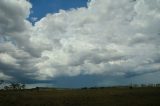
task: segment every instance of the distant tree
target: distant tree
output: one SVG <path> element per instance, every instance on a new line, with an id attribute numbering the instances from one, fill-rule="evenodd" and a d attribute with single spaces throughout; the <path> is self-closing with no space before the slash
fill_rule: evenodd
<path id="1" fill-rule="evenodd" d="M 86 87 L 82 87 L 84 88 L 80 88 L 83 90 L 89 89 Z"/>
<path id="2" fill-rule="evenodd" d="M 147 85 L 145 84 L 141 84 L 141 87 L 147 87 Z"/>
<path id="3" fill-rule="evenodd" d="M 17 87 L 16 83 L 12 83 L 9 85 L 11 89 L 15 90 Z"/>
<path id="4" fill-rule="evenodd" d="M 14 90 L 18 90 L 25 89 L 25 84 L 17 83 L 11 83 L 9 86 L 10 89 Z"/>
<path id="5" fill-rule="evenodd" d="M 0 89 L 3 89 L 4 84 L 3 86 L 4 83 L 4 80 L 0 80 Z"/>
<path id="6" fill-rule="evenodd" d="M 5 86 L 4 88 L 5 90 L 9 90 L 9 86 Z"/>
<path id="7" fill-rule="evenodd" d="M 25 89 L 25 84 L 23 84 L 16 82 L 5 82 L 4 80 L 0 80 L 0 88 L 7 90 L 18 90 Z"/>
<path id="8" fill-rule="evenodd" d="M 160 84 L 156 84 L 156 87 L 160 87 Z"/>
<path id="9" fill-rule="evenodd" d="M 38 92 L 40 88 L 38 87 L 36 87 L 36 89 Z"/>
<path id="10" fill-rule="evenodd" d="M 133 89 L 133 86 L 129 86 L 129 89 Z"/>
<path id="11" fill-rule="evenodd" d="M 21 89 L 25 89 L 25 84 L 22 84 L 21 87 Z"/>

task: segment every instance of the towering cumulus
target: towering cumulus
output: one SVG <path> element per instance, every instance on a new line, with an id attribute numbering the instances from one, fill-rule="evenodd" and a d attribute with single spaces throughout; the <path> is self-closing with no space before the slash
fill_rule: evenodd
<path id="1" fill-rule="evenodd" d="M 39 81 L 46 80 L 53 80 L 62 76 L 71 77 L 81 76 L 85 75 L 94 76 L 94 75 L 106 77 L 112 76 L 117 77 L 122 77 L 126 78 L 135 76 L 144 75 L 148 73 L 160 72 L 160 0 L 92 0 L 88 2 L 88 6 L 69 10 L 60 10 L 59 13 L 49 13 L 33 25 L 27 19 L 31 12 L 32 4 L 25 0 L 0 0 L 0 76 L 6 79 L 12 79 L 21 81 L 30 80 L 35 80 Z"/>

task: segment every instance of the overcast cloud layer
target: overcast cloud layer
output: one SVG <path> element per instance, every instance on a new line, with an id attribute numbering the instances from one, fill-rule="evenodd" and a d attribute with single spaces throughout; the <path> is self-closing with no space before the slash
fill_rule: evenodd
<path id="1" fill-rule="evenodd" d="M 30 22 L 26 20 L 30 13 L 32 6 L 28 1 L 22 0 L 0 0 L 0 78 L 4 79 L 29 80 L 51 80 L 59 77 L 66 76 L 70 77 L 82 75 L 92 75 L 117 76 L 130 77 L 160 71 L 160 0 L 91 0 L 88 4 L 88 8 L 71 9 L 70 11 L 59 10 L 61 12 L 54 14 L 48 14 L 33 26 Z"/>

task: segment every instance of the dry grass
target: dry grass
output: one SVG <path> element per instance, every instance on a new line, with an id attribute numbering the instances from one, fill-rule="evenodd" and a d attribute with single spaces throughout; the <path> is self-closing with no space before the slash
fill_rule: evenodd
<path id="1" fill-rule="evenodd" d="M 136 88 L 132 89 L 126 88 L 109 88 L 105 89 L 98 89 L 78 90 L 62 90 L 42 91 L 0 91 L 0 106 L 160 106 L 160 88 Z"/>

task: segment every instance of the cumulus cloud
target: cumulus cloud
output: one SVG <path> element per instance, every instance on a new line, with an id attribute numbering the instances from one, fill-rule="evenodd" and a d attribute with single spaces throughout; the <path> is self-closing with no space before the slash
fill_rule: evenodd
<path id="1" fill-rule="evenodd" d="M 25 20 L 26 16 L 27 18 L 30 12 L 28 11 L 31 7 L 31 4 L 24 0 L 1 0 L 0 3 L 0 13 L 1 11 L 0 16 L 0 32 L 1 34 L 5 34 L 12 33 L 17 31 L 20 32 L 25 30 L 26 28 L 26 24 L 29 23 Z"/>
<path id="2" fill-rule="evenodd" d="M 115 0 L 92 0 L 88 3 L 88 7 L 73 9 L 68 11 L 60 10 L 59 13 L 52 14 L 48 14 L 32 26 L 26 19 L 30 13 L 31 4 L 24 0 L 0 0 L 0 65 L 0 69 L 7 70 L 2 72 L 18 79 L 16 75 L 10 72 L 19 73 L 19 76 L 25 77 L 26 79 L 47 80 L 53 79 L 57 77 L 64 76 L 93 75 L 120 76 L 124 76 L 128 77 L 160 71 L 160 31 L 160 0 L 123 0 L 119 1 Z M 11 67 L 9 68 L 4 68 L 3 65 Z"/>

